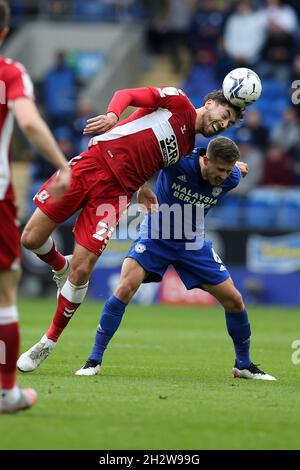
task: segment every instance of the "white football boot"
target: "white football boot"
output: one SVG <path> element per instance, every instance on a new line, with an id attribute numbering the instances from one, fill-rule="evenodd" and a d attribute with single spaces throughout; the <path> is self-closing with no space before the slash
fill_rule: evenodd
<path id="1" fill-rule="evenodd" d="M 55 274 L 53 276 L 53 280 L 56 284 L 58 289 L 57 293 L 57 297 L 58 297 L 60 292 L 64 285 L 68 277 L 70 269 L 70 265 L 72 257 L 72 255 L 67 255 L 66 257 L 65 255 L 66 263 L 67 261 L 65 268 L 59 271 L 55 271 L 53 270 L 51 271 Z"/>
<path id="2" fill-rule="evenodd" d="M 36 404 L 37 400 L 37 394 L 35 390 L 30 388 L 22 388 L 16 387 L 19 394 L 18 398 L 15 400 L 10 399 L 10 397 L 4 393 L 0 393 L 0 413 L 15 413 L 19 411 L 26 410 L 30 408 Z"/>
<path id="3" fill-rule="evenodd" d="M 56 346 L 55 342 L 49 339 L 44 335 L 39 342 L 34 345 L 27 351 L 22 354 L 19 358 L 17 362 L 17 366 L 20 371 L 25 372 L 29 372 L 33 371 L 39 367 L 42 362 L 46 359 Z"/>
<path id="4" fill-rule="evenodd" d="M 251 363 L 251 365 L 247 368 L 243 368 L 239 369 L 236 362 L 235 365 L 233 369 L 232 370 L 233 377 L 238 378 L 253 379 L 257 380 L 276 381 L 277 379 L 261 370 L 255 364 Z"/>
<path id="5" fill-rule="evenodd" d="M 92 360 L 88 360 L 84 366 L 75 372 L 75 375 L 78 376 L 94 376 L 100 374 L 101 370 L 101 366 L 96 361 Z"/>

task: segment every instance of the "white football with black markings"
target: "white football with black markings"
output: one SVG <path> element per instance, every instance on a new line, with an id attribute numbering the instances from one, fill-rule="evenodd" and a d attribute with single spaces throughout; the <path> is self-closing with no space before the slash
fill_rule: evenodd
<path id="1" fill-rule="evenodd" d="M 222 86 L 224 95 L 227 100 L 235 106 L 243 108 L 257 101 L 261 94 L 262 90 L 262 86 L 261 81 L 259 77 L 253 70 L 246 68 L 236 68 L 228 73 L 225 77 Z"/>

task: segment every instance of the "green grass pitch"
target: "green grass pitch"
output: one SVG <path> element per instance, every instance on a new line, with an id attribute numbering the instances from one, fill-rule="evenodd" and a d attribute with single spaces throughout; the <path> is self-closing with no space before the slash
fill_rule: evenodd
<path id="1" fill-rule="evenodd" d="M 129 306 L 120 328 L 105 356 L 102 375 L 95 377 L 75 377 L 74 372 L 83 365 L 90 350 L 101 307 L 98 303 L 86 302 L 77 313 L 64 333 L 55 351 L 35 373 L 17 375 L 21 386 L 31 386 L 39 392 L 39 403 L 32 410 L 14 415 L 0 417 L 0 449 L 147 449 L 300 449 L 300 367 L 291 362 L 293 340 L 300 339 L 300 318 L 298 309 L 252 308 L 248 309 L 252 328 L 252 359 L 268 372 L 279 378 L 278 382 L 251 381 L 231 378 L 231 369 L 234 357 L 232 344 L 226 330 L 224 316 L 221 308 L 150 306 Z M 47 300 L 20 300 L 23 351 L 39 339 L 50 322 L 55 304 Z"/>

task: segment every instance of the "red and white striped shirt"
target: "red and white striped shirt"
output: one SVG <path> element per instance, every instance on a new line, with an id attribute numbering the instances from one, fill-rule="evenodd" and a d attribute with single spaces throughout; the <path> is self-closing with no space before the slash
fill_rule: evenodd
<path id="1" fill-rule="evenodd" d="M 22 97 L 27 97 L 34 100 L 33 86 L 30 78 L 23 65 L 10 59 L 4 57 L 0 57 L 0 200 L 14 200 L 14 194 L 12 186 L 10 163 L 11 163 L 11 142 L 14 118 L 12 110 L 12 104 L 15 99 Z"/>
<path id="2" fill-rule="evenodd" d="M 116 92 L 108 107 L 108 112 L 114 112 L 118 117 L 129 106 L 134 106 L 140 108 L 127 119 L 123 120 L 106 133 L 93 137 L 90 142 L 90 147 L 96 148 L 100 158 L 104 159 L 111 170 L 119 180 L 126 192 L 132 194 L 150 178 L 155 172 L 164 167 L 174 164 L 182 157 L 190 153 L 194 147 L 195 135 L 196 110 L 184 93 L 179 89 L 172 87 L 165 87 L 159 88 L 149 87 L 147 88 L 121 90 Z"/>

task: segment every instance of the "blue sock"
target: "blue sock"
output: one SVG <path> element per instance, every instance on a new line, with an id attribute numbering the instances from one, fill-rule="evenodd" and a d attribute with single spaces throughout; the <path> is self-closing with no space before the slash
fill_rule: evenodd
<path id="1" fill-rule="evenodd" d="M 107 347 L 109 342 L 118 328 L 120 324 L 127 305 L 123 302 L 113 295 L 109 298 L 105 304 L 101 314 L 100 323 L 97 330 L 93 347 L 92 352 L 88 359 L 90 360 L 94 360 L 101 364 L 104 353 Z"/>
<path id="2" fill-rule="evenodd" d="M 228 332 L 231 337 L 233 341 L 236 355 L 236 361 L 237 367 L 245 368 L 249 367 L 251 363 L 250 354 L 250 337 L 251 335 L 250 324 L 248 320 L 248 316 L 246 310 L 239 313 L 235 313 L 225 312 L 226 318 L 226 323 Z"/>

